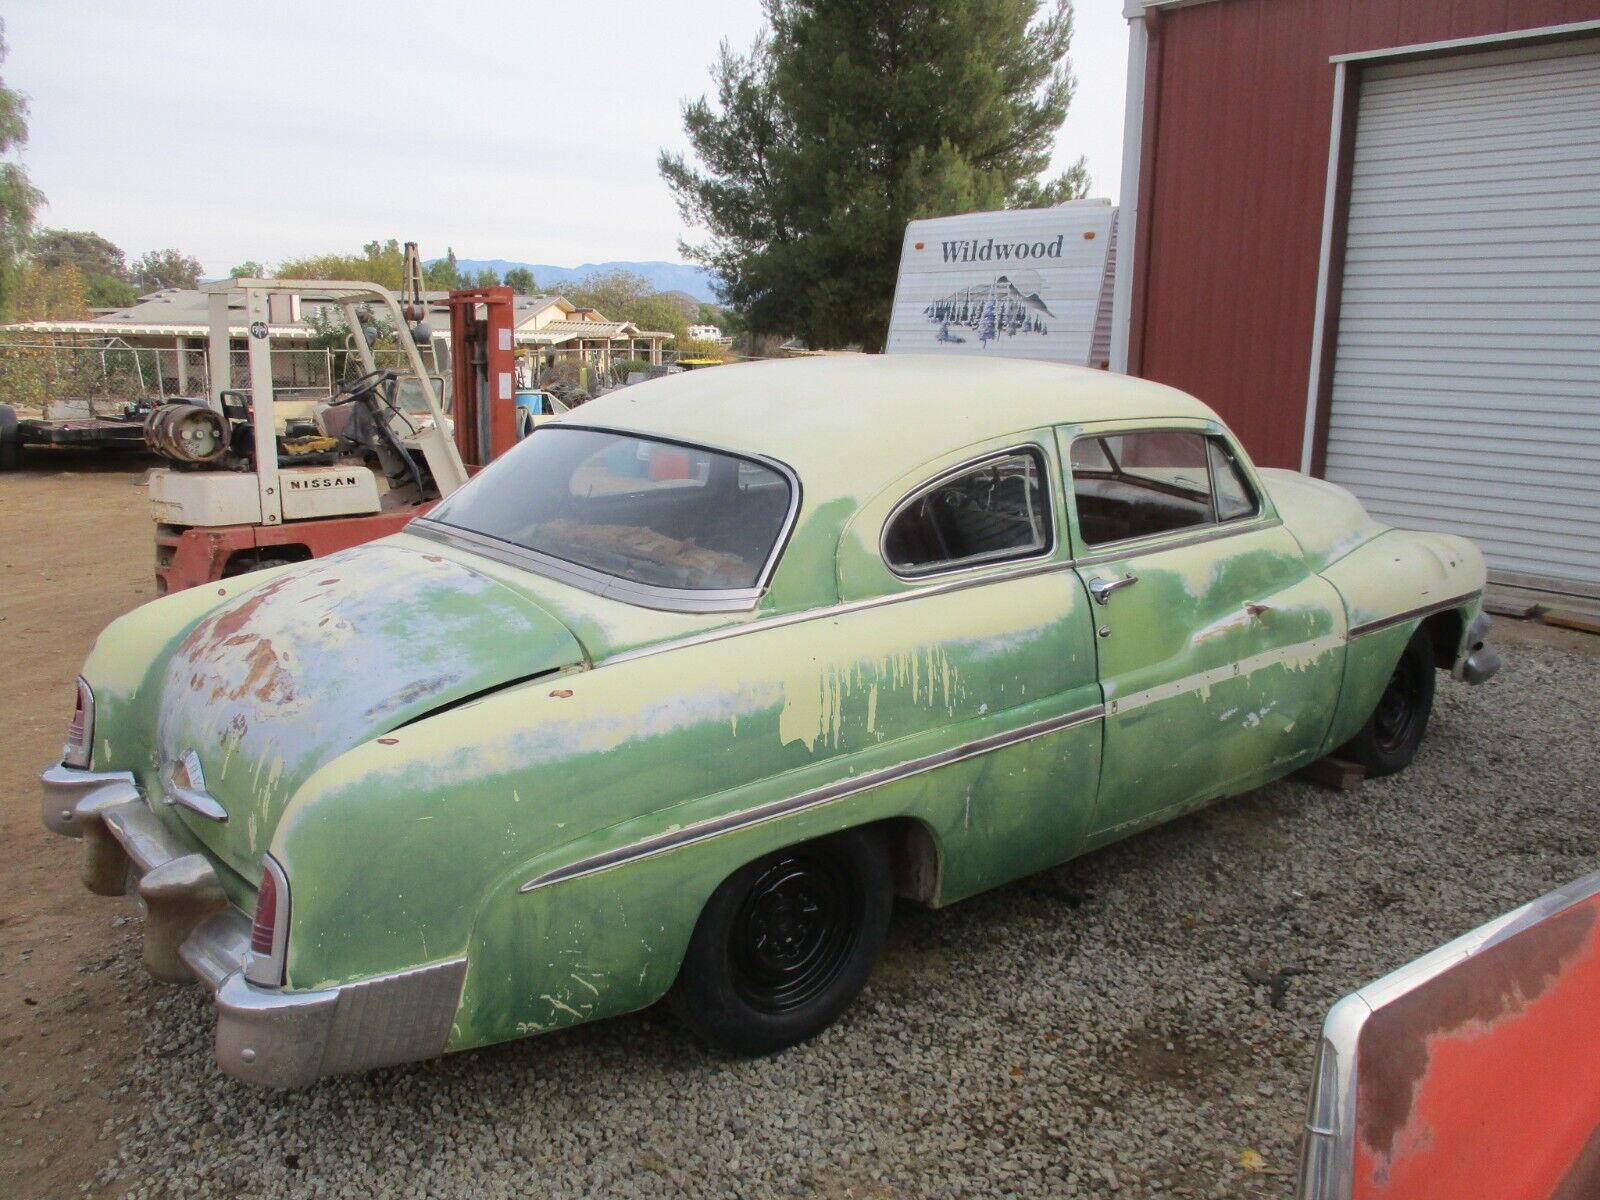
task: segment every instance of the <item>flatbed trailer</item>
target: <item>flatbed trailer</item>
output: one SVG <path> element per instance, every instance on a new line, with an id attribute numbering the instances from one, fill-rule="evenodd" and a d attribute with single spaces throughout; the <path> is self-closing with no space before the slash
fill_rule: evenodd
<path id="1" fill-rule="evenodd" d="M 64 406 L 59 403 L 47 406 L 40 416 L 23 416 L 10 404 L 0 404 L 0 470 L 16 469 L 23 447 L 89 448 L 113 450 L 145 450 L 143 430 L 145 420 L 154 406 L 144 402 L 110 401 L 84 401 Z M 67 407 L 70 415 L 59 415 L 62 407 Z"/>

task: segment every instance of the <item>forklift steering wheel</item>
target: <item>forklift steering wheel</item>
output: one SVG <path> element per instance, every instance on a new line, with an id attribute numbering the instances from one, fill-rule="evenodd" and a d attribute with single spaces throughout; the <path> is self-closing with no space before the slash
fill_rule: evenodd
<path id="1" fill-rule="evenodd" d="M 368 395 L 382 385 L 395 380 L 397 376 L 393 370 L 380 369 L 368 373 L 340 387 L 339 391 L 328 401 L 329 406 L 349 404 Z"/>

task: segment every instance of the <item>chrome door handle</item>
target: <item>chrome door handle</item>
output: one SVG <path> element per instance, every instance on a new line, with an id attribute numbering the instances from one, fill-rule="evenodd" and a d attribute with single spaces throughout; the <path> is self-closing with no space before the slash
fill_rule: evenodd
<path id="1" fill-rule="evenodd" d="M 1119 589 L 1130 586 L 1138 582 L 1138 576 L 1129 574 L 1120 579 L 1110 579 L 1098 578 L 1090 581 L 1088 587 L 1094 601 L 1103 606 L 1108 604 L 1111 594 Z"/>

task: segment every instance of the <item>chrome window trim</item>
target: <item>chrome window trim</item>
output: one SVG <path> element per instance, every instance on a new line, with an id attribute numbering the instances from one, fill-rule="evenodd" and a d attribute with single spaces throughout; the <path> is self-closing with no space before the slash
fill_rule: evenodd
<path id="1" fill-rule="evenodd" d="M 1424 618 L 1438 613 L 1455 609 L 1480 597 L 1481 590 L 1475 590 L 1454 597 L 1414 608 L 1388 617 L 1378 618 L 1349 628 L 1348 637 L 1353 638 L 1367 634 L 1381 631 L 1412 620 Z"/>
<path id="2" fill-rule="evenodd" d="M 1264 511 L 1261 492 L 1244 468 L 1244 462 L 1231 438 L 1218 434 L 1208 434 L 1204 437 L 1207 443 L 1207 465 L 1210 478 L 1212 506 L 1216 524 L 1220 525 L 1247 520 L 1260 516 Z M 1211 447 L 1213 443 L 1219 444 L 1222 453 L 1234 470 L 1254 503 L 1251 511 L 1225 520 L 1220 517 L 1220 502 L 1217 473 L 1211 466 Z"/>
<path id="3" fill-rule="evenodd" d="M 900 763 L 804 791 L 796 795 L 659 834 L 546 871 L 522 884 L 518 891 L 525 894 L 547 886 L 614 869 L 625 864 L 826 805 L 866 790 L 1104 718 L 1105 705 L 1097 704 Z"/>
<path id="4" fill-rule="evenodd" d="M 1053 556 L 1059 545 L 1059 537 L 1052 511 L 1051 494 L 1049 486 L 1050 461 L 1042 446 L 1035 442 L 1025 442 L 1010 447 L 986 452 L 955 465 L 912 489 L 895 504 L 881 526 L 877 547 L 883 564 L 894 578 L 910 583 L 1007 562 L 1028 562 Z M 943 484 L 988 462 L 1020 454 L 1032 454 L 1038 462 L 1040 484 L 1043 494 L 1041 508 L 1048 535 L 1046 544 L 1040 549 L 1017 554 L 1007 551 L 998 551 L 951 561 L 946 564 L 915 570 L 899 570 L 890 560 L 886 546 L 887 532 L 903 511 Z"/>
<path id="5" fill-rule="evenodd" d="M 611 576 L 483 534 L 431 520 L 424 515 L 413 520 L 405 529 L 409 533 L 460 549 L 584 590 L 594 595 L 656 610 L 684 613 L 749 611 L 755 607 L 764 593 L 763 588 L 691 591 L 629 584 Z"/>
<path id="6" fill-rule="evenodd" d="M 440 520 L 429 513 L 413 519 L 406 530 L 575 586 L 601 596 L 657 610 L 688 613 L 744 611 L 754 608 L 768 588 L 797 522 L 804 492 L 798 476 L 786 463 L 765 455 L 619 428 L 586 425 L 563 421 L 558 425 L 538 426 L 529 438 L 546 429 L 574 430 L 664 444 L 716 454 L 768 468 L 782 477 L 789 487 L 788 506 L 768 554 L 751 587 L 735 589 L 683 589 L 637 582 Z"/>
<path id="7" fill-rule="evenodd" d="M 243 970 L 244 978 L 256 986 L 272 988 L 282 987 L 285 975 L 287 938 L 291 913 L 291 897 L 288 879 L 281 866 L 270 853 L 262 854 L 262 869 L 273 876 L 276 893 L 272 950 L 265 958 L 255 953 L 247 941 Z"/>
<path id="8" fill-rule="evenodd" d="M 1175 538 L 1170 544 L 1153 545 L 1152 549 L 1167 549 L 1200 543 L 1248 529 L 1268 529 L 1282 524 L 1281 519 L 1274 514 L 1269 516 L 1263 499 L 1267 494 L 1239 454 L 1237 445 L 1225 428 L 1209 420 L 1194 419 L 1198 423 L 1193 427 L 1142 424 L 1127 428 L 1083 430 L 1070 434 L 1064 468 L 1070 478 L 1074 477 L 1071 448 L 1079 440 L 1129 436 L 1148 433 L 1192 434 L 1206 441 L 1221 437 L 1256 500 L 1256 508 L 1253 513 L 1223 521 L 1215 520 L 1215 483 L 1207 457 L 1208 495 L 1212 505 L 1213 520 L 1203 530 L 1185 537 L 1177 530 L 1096 544 L 1092 547 L 1082 538 L 1075 487 L 1066 488 L 1070 501 L 1070 515 L 1075 540 L 1094 553 L 1077 558 L 1078 566 L 1090 566 L 1143 552 L 1143 543 L 1165 538 Z M 1122 547 L 1134 547 L 1125 553 Z"/>
<path id="9" fill-rule="evenodd" d="M 1600 871 L 1574 881 L 1501 916 L 1429 952 L 1336 1001 L 1325 1018 L 1302 1142 L 1297 1196 L 1304 1200 L 1344 1200 L 1351 1194 L 1357 1133 L 1355 1071 L 1360 1037 L 1368 1020 L 1382 1007 L 1397 1000 L 1465 960 L 1483 952 L 1562 911 L 1600 894 Z"/>
<path id="10" fill-rule="evenodd" d="M 1281 517 L 1267 517 L 1259 513 L 1255 516 L 1218 524 L 1214 523 L 1186 536 L 1181 531 L 1151 535 L 1102 544 L 1110 549 L 1076 559 L 1076 566 L 1085 567 L 1128 558 L 1136 555 L 1186 547 L 1251 532 L 1261 531 L 1282 526 Z"/>

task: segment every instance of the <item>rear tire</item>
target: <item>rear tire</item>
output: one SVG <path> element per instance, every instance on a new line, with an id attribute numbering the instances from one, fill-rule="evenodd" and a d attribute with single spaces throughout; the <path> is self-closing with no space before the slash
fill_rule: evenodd
<path id="1" fill-rule="evenodd" d="M 1356 736 L 1337 751 L 1336 756 L 1365 767 L 1367 775 L 1375 777 L 1396 773 L 1409 765 L 1415 756 L 1426 732 L 1435 689 L 1433 648 L 1427 630 L 1419 629 L 1407 645 L 1371 716 Z"/>
<path id="2" fill-rule="evenodd" d="M 891 873 L 881 841 L 870 832 L 858 828 L 778 851 L 741 868 L 714 891 L 698 921 L 669 1000 L 680 1018 L 707 1042 L 743 1056 L 771 1053 L 811 1038 L 836 1020 L 864 985 L 880 952 L 889 921 L 893 895 Z"/>

